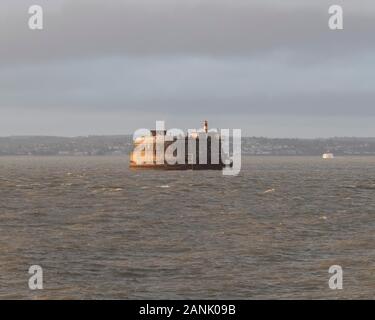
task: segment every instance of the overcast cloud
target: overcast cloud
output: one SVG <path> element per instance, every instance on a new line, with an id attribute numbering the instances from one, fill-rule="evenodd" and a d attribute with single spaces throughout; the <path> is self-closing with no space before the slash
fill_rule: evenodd
<path id="1" fill-rule="evenodd" d="M 131 133 L 137 128 L 154 126 L 155 120 L 167 120 L 167 126 L 186 128 L 198 127 L 204 118 L 217 127 L 241 128 L 246 135 L 305 137 L 332 136 L 375 136 L 375 112 L 373 106 L 375 99 L 375 45 L 373 40 L 375 28 L 375 2 L 370 0 L 349 1 L 307 0 L 226 0 L 133 0 L 113 1 L 56 0 L 52 1 L 3 0 L 0 4 L 0 135 L 22 135 L 27 134 L 60 135 L 110 134 Z M 344 9 L 344 31 L 332 31 L 328 29 L 328 7 L 332 4 L 342 4 Z M 44 31 L 32 31 L 28 29 L 28 6 L 39 3 L 44 9 Z"/>

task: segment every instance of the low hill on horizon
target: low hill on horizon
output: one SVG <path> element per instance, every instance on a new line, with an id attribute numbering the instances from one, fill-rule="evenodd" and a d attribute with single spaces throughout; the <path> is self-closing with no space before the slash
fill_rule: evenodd
<path id="1" fill-rule="evenodd" d="M 118 155 L 129 154 L 133 147 L 132 135 L 120 135 L 100 136 L 93 135 L 91 136 L 67 137 L 43 136 L 22 136 L 0 137 L 0 156 L 19 155 L 71 155 L 76 156 L 89 155 Z M 337 155 L 375 155 L 375 138 L 336 137 L 330 138 L 304 139 L 290 138 L 242 137 L 242 153 L 247 155 L 320 155 L 325 152 L 330 151 Z"/>

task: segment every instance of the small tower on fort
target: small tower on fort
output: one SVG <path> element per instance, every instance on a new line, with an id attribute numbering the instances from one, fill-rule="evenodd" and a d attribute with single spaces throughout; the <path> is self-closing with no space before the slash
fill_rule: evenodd
<path id="1" fill-rule="evenodd" d="M 204 132 L 207 133 L 208 133 L 208 122 L 206 119 L 204 122 Z"/>

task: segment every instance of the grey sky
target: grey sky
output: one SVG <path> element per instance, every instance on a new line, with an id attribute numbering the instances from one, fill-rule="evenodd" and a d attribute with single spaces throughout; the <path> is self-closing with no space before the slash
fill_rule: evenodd
<path id="1" fill-rule="evenodd" d="M 241 128 L 246 135 L 303 137 L 342 136 L 375 136 L 375 110 L 373 106 L 375 99 L 375 45 L 372 39 L 375 28 L 375 3 L 371 0 L 350 1 L 306 0 L 226 0 L 136 0 L 108 1 L 58 0 L 18 1 L 4 0 L 0 3 L 0 135 L 42 134 L 47 135 L 74 135 L 131 133 L 137 128 L 154 126 L 156 120 L 166 120 L 169 127 L 193 128 L 199 126 L 204 118 L 212 125 L 225 128 Z M 30 31 L 27 25 L 28 7 L 32 4 L 41 4 L 44 9 L 44 31 Z M 344 31 L 332 31 L 328 29 L 328 7 L 332 4 L 342 4 L 344 9 Z"/>

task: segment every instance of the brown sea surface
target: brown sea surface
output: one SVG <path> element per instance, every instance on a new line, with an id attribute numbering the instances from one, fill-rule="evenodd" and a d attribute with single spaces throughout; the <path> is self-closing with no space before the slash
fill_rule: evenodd
<path id="1" fill-rule="evenodd" d="M 95 157 L 30 157 L 0 157 L 0 299 L 217 299 L 326 299 L 375 298 L 375 157 L 338 157 L 332 160 L 323 160 L 317 157 L 243 157 L 241 173 L 237 176 L 223 176 L 220 171 L 135 171 L 128 168 L 127 156 Z M 43 269 L 44 289 L 32 291 L 28 286 L 28 270 L 31 265 L 40 265 Z M 329 275 L 328 270 L 331 265 L 340 265 L 343 270 L 343 290 L 331 290 L 328 285 Z"/>

